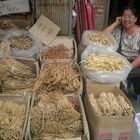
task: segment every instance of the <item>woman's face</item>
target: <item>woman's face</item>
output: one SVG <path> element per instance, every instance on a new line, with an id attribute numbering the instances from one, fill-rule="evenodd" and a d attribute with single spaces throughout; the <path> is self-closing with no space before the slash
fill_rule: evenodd
<path id="1" fill-rule="evenodd" d="M 134 16 L 136 15 L 133 15 L 132 11 L 128 9 L 129 10 L 125 10 L 123 13 L 122 18 L 122 23 L 124 27 L 125 29 L 126 27 L 126 29 L 134 26 L 137 20 L 138 19 Z"/>

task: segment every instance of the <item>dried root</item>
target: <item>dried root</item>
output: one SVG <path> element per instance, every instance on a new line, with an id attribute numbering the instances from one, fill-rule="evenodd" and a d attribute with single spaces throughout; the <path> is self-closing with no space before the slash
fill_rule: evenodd
<path id="1" fill-rule="evenodd" d="M 82 124 L 81 117 L 80 113 L 75 110 L 73 104 L 63 95 L 61 93 L 55 92 L 55 93 L 47 95 L 42 96 L 41 95 L 40 100 L 36 106 L 34 106 L 31 112 L 31 134 L 33 138 L 39 137 L 43 139 L 50 137 L 48 136 L 55 137 L 64 137 L 68 138 L 82 135 L 82 131 L 83 129 Z"/>

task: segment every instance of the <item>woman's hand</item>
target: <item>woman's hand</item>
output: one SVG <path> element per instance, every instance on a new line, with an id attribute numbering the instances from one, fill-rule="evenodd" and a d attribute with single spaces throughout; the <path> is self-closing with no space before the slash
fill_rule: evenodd
<path id="1" fill-rule="evenodd" d="M 118 25 L 120 25 L 122 22 L 122 18 L 120 17 L 116 17 L 116 19 L 115 23 Z"/>
<path id="2" fill-rule="evenodd" d="M 120 17 L 116 17 L 116 21 L 114 22 L 109 26 L 105 29 L 103 31 L 108 33 L 112 33 L 112 32 L 117 26 L 121 24 L 122 18 Z"/>

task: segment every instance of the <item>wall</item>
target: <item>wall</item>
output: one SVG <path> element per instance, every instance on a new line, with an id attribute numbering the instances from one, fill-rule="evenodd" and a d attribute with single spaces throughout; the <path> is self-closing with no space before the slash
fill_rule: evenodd
<path id="1" fill-rule="evenodd" d="M 95 0 L 95 29 L 98 30 L 102 30 L 106 25 L 107 27 L 108 21 L 109 10 L 110 0 Z"/>

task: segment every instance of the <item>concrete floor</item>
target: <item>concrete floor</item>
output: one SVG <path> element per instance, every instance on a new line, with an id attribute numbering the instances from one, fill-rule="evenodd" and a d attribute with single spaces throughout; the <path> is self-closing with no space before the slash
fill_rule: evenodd
<path id="1" fill-rule="evenodd" d="M 136 113 L 140 113 L 140 100 L 139 102 L 134 99 L 135 91 L 134 93 L 133 87 L 129 89 L 128 90 L 128 94 L 126 94 L 129 99 L 133 105 L 134 109 Z"/>

